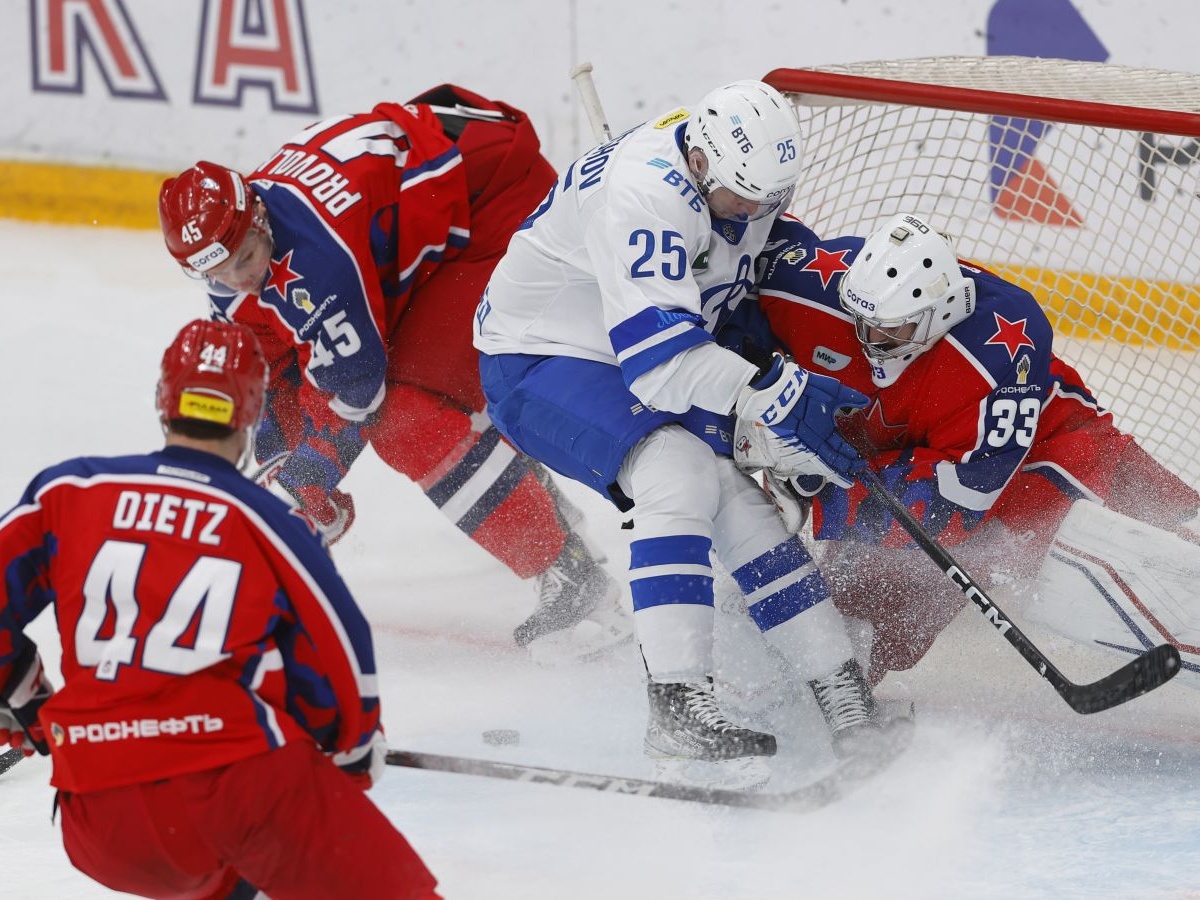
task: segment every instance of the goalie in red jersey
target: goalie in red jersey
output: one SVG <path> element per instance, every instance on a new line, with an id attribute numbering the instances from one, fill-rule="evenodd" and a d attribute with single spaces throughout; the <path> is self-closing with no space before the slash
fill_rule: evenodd
<path id="1" fill-rule="evenodd" d="M 255 897 L 257 888 L 275 899 L 380 896 L 435 900 L 435 880 L 411 846 L 363 793 L 385 766 L 371 631 L 308 518 L 240 474 L 262 412 L 267 366 L 252 331 L 236 324 L 197 320 L 184 327 L 164 354 L 156 400 L 167 446 L 148 455 L 69 459 L 36 475 L 15 507 L 0 519 L 0 567 L 9 575 L 0 586 L 0 742 L 51 755 L 66 851 L 76 868 L 113 890 L 152 897 Z M 61 637 L 63 687 L 55 694 L 25 628 L 51 604 Z"/>
<path id="2" fill-rule="evenodd" d="M 513 635 L 521 647 L 548 634 L 570 630 L 588 616 L 597 623 L 577 646 L 587 652 L 631 636 L 630 616 L 621 609 L 618 587 L 573 525 L 579 513 L 557 492 L 546 471 L 510 448 L 487 418 L 471 336 L 473 311 L 509 239 L 557 179 L 524 112 L 445 84 L 407 104 L 381 103 L 368 113 L 336 116 L 307 127 L 248 176 L 205 161 L 163 183 L 158 207 L 166 245 L 183 270 L 207 283 L 213 317 L 253 327 L 272 366 L 266 421 L 257 446 L 261 481 L 298 503 L 334 542 L 354 521 L 353 500 L 337 486 L 368 442 L 387 465 L 416 482 L 447 518 L 520 577 L 538 579 L 539 605 Z"/>
<path id="3" fill-rule="evenodd" d="M 795 219 L 780 220 L 759 263 L 760 306 L 774 338 L 759 334 L 758 342 L 777 339 L 800 365 L 837 378 L 870 398 L 869 405 L 845 420 L 841 430 L 927 530 L 973 573 L 994 573 L 1013 583 L 1051 565 L 1047 552 L 1058 535 L 1075 534 L 1074 544 L 1128 545 L 1142 523 L 1156 531 L 1154 541 L 1175 541 L 1200 506 L 1200 494 L 1150 457 L 1132 437 L 1116 428 L 1074 369 L 1054 354 L 1051 325 L 1031 293 L 985 270 L 958 262 L 949 241 L 916 215 L 897 215 L 869 237 L 821 239 Z M 767 479 L 768 486 L 794 527 L 810 504 L 813 535 L 823 546 L 822 563 L 840 610 L 872 625 L 871 677 L 912 667 L 963 605 L 964 597 L 912 543 L 904 530 L 859 482 L 847 490 L 829 483 Z M 1147 628 L 1121 632 L 1131 654 L 1166 638 L 1188 649 L 1188 614 L 1163 613 L 1158 623 L 1178 621 L 1174 633 Z M 1098 643 L 1075 610 L 1068 621 L 1048 623 L 1081 640 Z M 1088 520 L 1110 523 L 1086 537 L 1078 523 Z M 1144 566 L 1150 553 L 1132 561 Z M 1185 653 L 1185 668 L 1197 662 Z"/>

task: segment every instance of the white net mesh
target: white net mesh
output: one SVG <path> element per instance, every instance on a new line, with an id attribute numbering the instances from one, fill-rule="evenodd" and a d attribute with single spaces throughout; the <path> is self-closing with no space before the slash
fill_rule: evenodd
<path id="1" fill-rule="evenodd" d="M 1010 57 L 901 60 L 775 72 L 767 80 L 793 92 L 806 140 L 804 169 L 792 211 L 823 236 L 868 232 L 895 212 L 919 212 L 955 238 L 957 252 L 1025 286 L 1040 300 L 1060 336 L 1058 354 L 1076 367 L 1118 424 L 1188 481 L 1200 486 L 1200 401 L 1200 201 L 1197 197 L 1200 151 L 1198 140 L 1151 131 L 1156 111 L 1173 111 L 1177 118 L 1166 126 L 1200 136 L 1200 119 L 1178 114 L 1200 112 L 1200 76 L 1089 63 Z M 854 97 L 877 97 L 867 82 L 857 94 L 853 77 L 836 86 L 840 99 L 815 94 L 803 82 L 807 72 L 890 79 L 910 84 L 896 102 L 865 102 Z M 933 92 L 922 85 L 951 86 L 962 91 L 937 91 L 932 103 L 986 108 L 984 113 L 922 106 Z M 1058 98 L 1072 103 L 1047 103 L 1030 118 L 1029 97 Z M 980 94 L 979 90 L 1010 92 L 1015 100 Z"/>

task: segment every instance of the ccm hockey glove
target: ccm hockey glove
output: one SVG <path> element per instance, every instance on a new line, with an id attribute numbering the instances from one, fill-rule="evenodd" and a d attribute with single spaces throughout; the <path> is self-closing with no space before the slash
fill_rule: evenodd
<path id="1" fill-rule="evenodd" d="M 768 369 L 742 390 L 735 407 L 736 419 L 734 443 L 734 459 L 745 472 L 768 469 L 785 478 L 800 475 L 818 475 L 849 488 L 852 477 L 866 465 L 856 450 L 841 437 L 836 424 L 836 416 L 841 410 L 864 408 L 869 401 L 865 396 L 830 377 L 812 373 L 776 354 Z"/>

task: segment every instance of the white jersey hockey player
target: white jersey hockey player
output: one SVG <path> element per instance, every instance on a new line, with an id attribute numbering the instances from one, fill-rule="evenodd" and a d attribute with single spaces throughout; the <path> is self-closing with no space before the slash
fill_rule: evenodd
<path id="1" fill-rule="evenodd" d="M 800 541 L 786 532 L 769 498 L 739 466 L 794 473 L 815 471 L 844 484 L 862 463 L 835 430 L 834 412 L 865 403 L 861 395 L 776 357 L 758 365 L 719 345 L 713 336 L 753 288 L 754 264 L 775 218 L 786 208 L 800 170 L 802 141 L 794 111 L 778 91 L 758 81 L 742 81 L 713 90 L 694 108 L 680 109 L 631 130 L 575 161 L 514 236 L 480 303 L 474 328 L 490 418 L 517 447 L 562 474 L 588 485 L 626 511 L 636 505 L 630 566 L 635 623 L 649 677 L 650 716 L 644 746 L 650 756 L 717 761 L 774 754 L 775 737 L 733 724 L 715 703 L 712 687 L 713 575 L 709 551 L 730 571 L 745 595 L 749 616 L 810 684 L 833 733 L 835 749 L 845 754 L 879 730 L 876 706 L 823 578 Z"/>

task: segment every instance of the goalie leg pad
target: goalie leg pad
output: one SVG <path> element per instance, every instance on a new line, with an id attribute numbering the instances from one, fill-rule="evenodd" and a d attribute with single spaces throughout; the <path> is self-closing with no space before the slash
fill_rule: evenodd
<path id="1" fill-rule="evenodd" d="M 1172 533 L 1132 519 L 1089 501 L 1076 501 L 1057 532 L 1038 575 L 1036 596 L 1029 609 L 1029 616 L 1069 639 L 1090 646 L 1108 649 L 1128 659 L 1166 641 L 1179 648 L 1183 667 L 1178 681 L 1200 690 L 1200 604 L 1195 587 L 1200 580 L 1200 548 Z"/>

